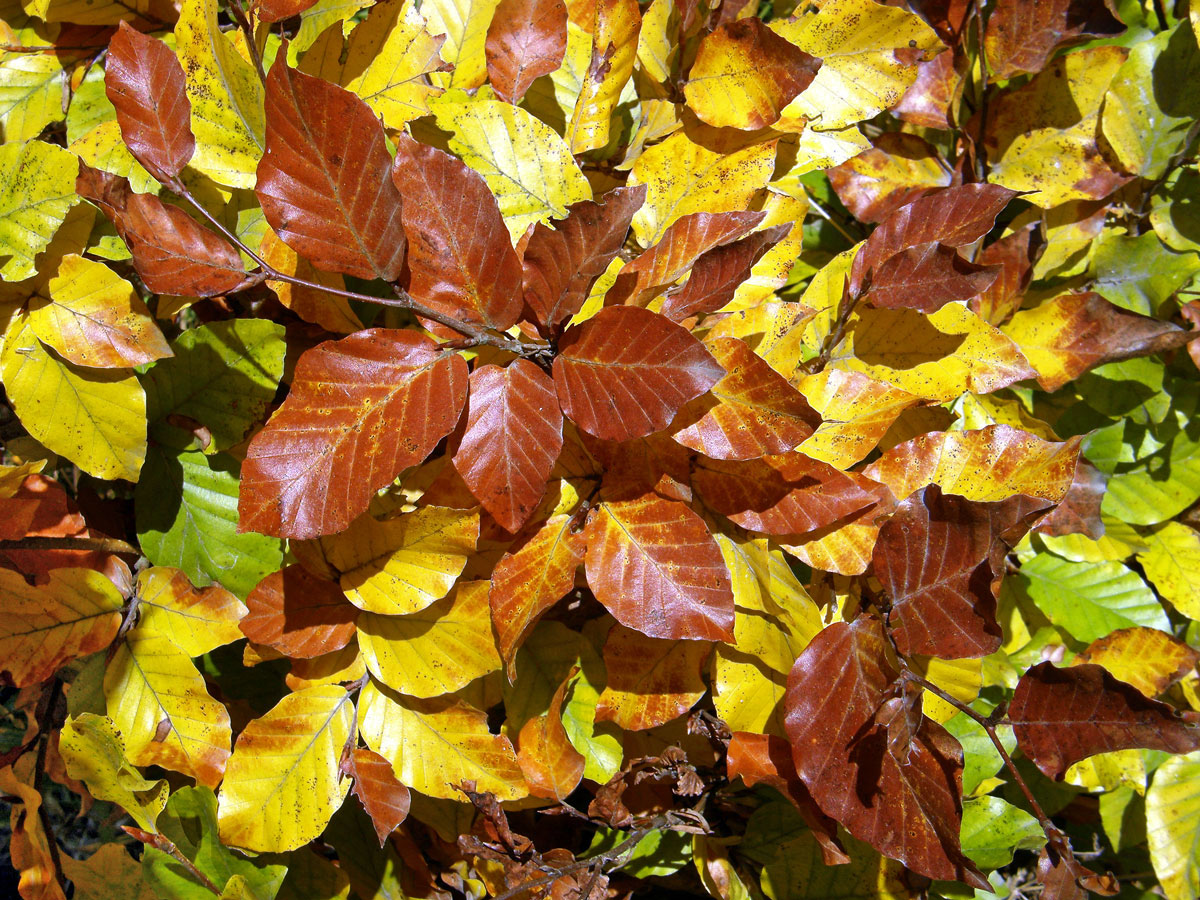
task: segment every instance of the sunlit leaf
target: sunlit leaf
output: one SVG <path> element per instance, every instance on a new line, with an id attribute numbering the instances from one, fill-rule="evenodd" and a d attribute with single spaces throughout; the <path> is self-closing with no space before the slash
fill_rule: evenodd
<path id="1" fill-rule="evenodd" d="M 1159 630 L 1141 627 L 1118 630 L 1090 644 L 1086 650 L 1077 656 L 1073 664 L 1091 663 L 1099 665 L 1119 680 L 1132 685 L 1147 697 L 1156 697 L 1195 668 L 1200 659 L 1200 652 Z"/>
<path id="2" fill-rule="evenodd" d="M 1197 850 L 1200 831 L 1200 754 L 1193 753 L 1168 760 L 1156 771 L 1146 798 L 1147 836 L 1153 865 L 1169 900 L 1184 900 L 1200 889 L 1200 854 Z"/>
<path id="3" fill-rule="evenodd" d="M 711 649 L 705 642 L 684 640 L 668 641 L 651 638 L 629 628 L 616 626 L 610 631 L 604 647 L 604 659 L 609 678 L 598 702 L 597 721 L 614 721 L 622 728 L 638 731 L 664 724 L 684 713 L 700 700 L 706 689 L 701 671 Z"/>
<path id="4" fill-rule="evenodd" d="M 39 141 L 20 144 L 6 131 L 6 142 L 0 149 L 0 184 L 0 253 L 7 257 L 0 268 L 0 276 L 5 281 L 20 281 L 35 274 L 35 256 L 45 249 L 73 206 L 79 202 L 73 187 L 78 161 L 62 148 Z M 48 55 L 26 56 L 25 58 L 46 59 Z"/>
<path id="5" fill-rule="evenodd" d="M 91 794 L 97 798 L 111 801 L 122 807 L 140 827 L 153 833 L 157 831 L 156 821 L 167 803 L 168 786 L 165 780 L 154 782 L 146 780 L 128 763 L 121 734 L 110 719 L 89 713 L 67 719 L 60 734 L 59 749 L 70 776 L 86 783 Z"/>
<path id="6" fill-rule="evenodd" d="M 150 567 L 139 572 L 137 578 L 138 622 L 140 630 L 156 632 L 166 637 L 188 657 L 196 657 L 239 639 L 242 635 L 238 624 L 246 614 L 246 608 L 233 594 L 217 585 L 198 589 L 192 586 L 183 572 L 169 567 Z"/>
<path id="7" fill-rule="evenodd" d="M 354 779 L 354 792 L 371 818 L 382 848 L 387 837 L 407 817 L 410 801 L 409 789 L 397 780 L 390 762 L 375 752 L 365 748 L 356 748 L 350 756 L 350 773 Z"/>

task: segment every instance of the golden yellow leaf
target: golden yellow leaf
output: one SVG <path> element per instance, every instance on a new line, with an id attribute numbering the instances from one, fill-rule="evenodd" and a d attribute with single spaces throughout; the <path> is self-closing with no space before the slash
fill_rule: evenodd
<path id="1" fill-rule="evenodd" d="M 869 512 L 848 523 L 835 525 L 804 536 L 803 540 L 780 544 L 783 549 L 814 569 L 845 575 L 860 575 L 866 571 L 871 562 L 873 549 L 881 526 L 874 515 Z"/>
<path id="2" fill-rule="evenodd" d="M 608 144 L 613 113 L 622 91 L 632 74 L 637 51 L 641 17 L 637 0 L 586 0 L 568 5 L 570 20 L 590 36 L 590 60 L 583 73 L 582 83 L 567 130 L 567 137 L 572 153 L 578 154 L 604 147 Z"/>
<path id="3" fill-rule="evenodd" d="M 341 778 L 339 767 L 342 751 L 354 728 L 355 712 L 349 693 L 338 685 L 312 687 L 287 695 L 262 717 L 251 721 L 239 736 L 226 768 L 218 806 L 219 833 L 223 843 L 259 852 L 283 852 L 301 847 L 321 834 L 350 789 L 350 779 Z"/>
<path id="4" fill-rule="evenodd" d="M 94 168 L 127 178 L 135 192 L 159 194 L 162 186 L 133 156 L 123 138 L 119 124 L 114 118 L 103 122 L 71 143 L 68 149 L 86 163 Z"/>
<path id="5" fill-rule="evenodd" d="M 424 0 L 420 11 L 427 21 L 430 34 L 443 34 L 447 37 L 441 47 L 441 58 L 454 68 L 449 73 L 432 76 L 434 83 L 446 88 L 473 88 L 483 84 L 487 77 L 485 47 L 487 32 L 500 0 Z"/>
<path id="6" fill-rule="evenodd" d="M 362 323 L 345 298 L 328 292 L 283 281 L 267 280 L 267 285 L 275 292 L 281 303 L 306 321 L 315 323 L 334 333 L 348 334 L 362 329 Z M 261 257 L 277 271 L 339 290 L 346 290 L 342 274 L 321 271 L 303 258 L 268 229 L 264 236 L 258 252 Z"/>
<path id="7" fill-rule="evenodd" d="M 1098 754 L 1078 762 L 1069 767 L 1063 777 L 1064 782 L 1081 787 L 1093 792 L 1107 792 L 1128 785 L 1140 794 L 1144 794 L 1146 785 L 1146 773 L 1145 762 L 1142 752 L 1135 748 Z"/>
<path id="8" fill-rule="evenodd" d="M 34 52 L 0 49 L 0 128 L 4 141 L 18 148 L 20 143 L 38 137 L 47 125 L 63 119 L 64 67 L 59 54 L 55 52 Z M 53 45 L 32 32 L 23 30 L 22 37 L 28 32 L 29 38 L 19 41 L 22 46 L 43 46 L 48 48 Z M 19 44 L 15 35 L 4 42 L 10 46 Z M 5 38 L 4 29 L 0 27 L 0 39 Z"/>
<path id="9" fill-rule="evenodd" d="M 65 900 L 65 895 L 57 879 L 57 874 L 47 835 L 43 829 L 40 813 L 42 798 L 39 792 L 16 777 L 11 766 L 0 769 L 0 791 L 17 801 L 11 804 L 9 852 L 12 867 L 20 873 L 18 892 L 26 900 Z"/>
<path id="10" fill-rule="evenodd" d="M 1010 425 L 1048 440 L 1057 440 L 1057 436 L 1049 425 L 1033 417 L 1018 400 L 994 395 L 978 395 L 969 393 L 962 396 L 955 408 L 960 425 L 955 425 L 965 430 L 976 430 L 995 424 Z"/>
<path id="11" fill-rule="evenodd" d="M 84 782 L 94 797 L 116 803 L 127 811 L 142 830 L 157 832 L 156 819 L 165 807 L 168 795 L 168 786 L 165 779 L 154 782 L 147 781 L 127 760 L 122 735 L 111 719 L 89 713 L 67 719 L 60 733 L 59 750 L 70 777 Z"/>
<path id="12" fill-rule="evenodd" d="M 46 464 L 46 460 L 39 459 L 23 462 L 18 465 L 0 465 L 0 498 L 10 498 L 18 491 L 22 484 L 29 475 L 40 473 Z"/>
<path id="13" fill-rule="evenodd" d="M 40 141 L 32 141 L 23 145 L 9 139 L 0 148 L 0 260 L 0 278 L 7 282 L 20 281 L 33 277 L 40 267 L 34 263 L 38 254 L 45 251 L 71 210 L 81 201 L 74 188 L 79 163 L 74 156 L 57 146 Z M 44 58 L 44 54 L 21 54 L 26 58 Z M 24 297 L 15 294 L 5 298 L 22 302 Z"/>
<path id="14" fill-rule="evenodd" d="M 822 421 L 817 430 L 797 448 L 806 455 L 844 470 L 865 458 L 875 447 L 901 412 L 919 402 L 918 398 L 901 389 L 857 372 L 841 369 L 828 368 L 803 378 L 796 386 L 821 416 Z"/>
<path id="15" fill-rule="evenodd" d="M 217 585 L 196 589 L 181 570 L 168 567 L 152 567 L 139 572 L 137 580 L 137 593 L 139 600 L 138 630 L 156 632 L 167 638 L 181 651 L 189 657 L 199 656 L 243 637 L 237 623 L 247 614 L 247 608 L 232 593 Z"/>
<path id="16" fill-rule="evenodd" d="M 799 198 L 805 196 L 805 187 L 801 180 L 802 176 L 814 171 L 839 165 L 870 149 L 872 144 L 861 132 L 857 125 L 829 131 L 818 130 L 801 120 L 797 122 L 782 121 L 775 124 L 775 130 L 794 132 L 796 136 L 782 139 L 780 148 L 781 170 L 779 175 L 768 184 L 771 188 Z"/>
<path id="17" fill-rule="evenodd" d="M 1104 668 L 1117 679 L 1133 686 L 1147 697 L 1157 697 L 1171 685 L 1195 669 L 1200 653 L 1183 642 L 1155 628 L 1136 626 L 1121 629 L 1095 641 L 1074 660 L 1072 664 L 1097 664 Z"/>
<path id="18" fill-rule="evenodd" d="M 961 702 L 970 703 L 977 698 L 983 682 L 981 659 L 943 659 L 939 657 L 920 657 L 914 661 L 916 669 L 928 680 Z M 927 690 L 923 694 L 923 713 L 939 723 L 944 723 L 958 713 L 958 708 Z"/>
<path id="19" fill-rule="evenodd" d="M 669 28 L 678 25 L 676 7 L 673 0 L 652 0 L 642 15 L 642 21 L 638 36 L 637 49 L 637 61 L 642 71 L 655 82 L 661 84 L 666 82 L 671 72 L 671 56 L 678 44 Z"/>
<path id="20" fill-rule="evenodd" d="M 792 228 L 786 237 L 765 253 L 752 267 L 750 276 L 738 286 L 733 298 L 721 311 L 732 312 L 754 308 L 773 297 L 775 291 L 786 284 L 790 271 L 800 254 L 803 242 L 803 223 L 809 208 L 807 197 L 799 198 L 770 191 L 762 208 L 765 218 L 755 230 L 759 231 L 779 225 L 792 224 Z"/>

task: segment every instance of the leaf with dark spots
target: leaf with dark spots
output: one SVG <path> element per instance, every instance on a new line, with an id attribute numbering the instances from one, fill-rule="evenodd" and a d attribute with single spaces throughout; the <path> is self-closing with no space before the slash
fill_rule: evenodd
<path id="1" fill-rule="evenodd" d="M 246 602 L 249 612 L 239 622 L 240 630 L 254 643 L 267 646 L 294 658 L 311 658 L 343 648 L 354 638 L 358 608 L 351 604 L 338 584 L 318 578 L 299 565 L 291 565 L 280 571 L 267 576 L 247 595 Z"/>
<path id="2" fill-rule="evenodd" d="M 1200 748 L 1200 726 L 1165 703 L 1149 699 L 1132 686 L 1118 680 L 1098 665 L 1086 664 L 1060 669 L 1045 661 L 1028 670 L 1019 681 L 1008 712 L 1020 748 L 1046 776 L 1060 781 L 1071 764 L 1098 753 L 1135 748 L 1161 750 L 1173 753 L 1188 753 Z"/>
<path id="3" fill-rule="evenodd" d="M 965 61 L 960 62 L 958 54 L 943 51 L 931 60 L 917 62 L 917 79 L 892 111 L 903 121 L 918 126 L 937 129 L 952 129 L 951 115 L 964 83 Z"/>
<path id="4" fill-rule="evenodd" d="M 930 143 L 917 136 L 902 132 L 888 132 L 875 139 L 872 148 L 827 171 L 830 182 L 842 203 L 862 222 L 878 222 L 899 208 L 936 189 L 949 186 L 954 178 Z M 941 54 L 938 60 L 953 54 Z M 935 65 L 936 61 L 922 65 Z"/>
<path id="5" fill-rule="evenodd" d="M 873 306 L 885 308 L 907 307 L 927 313 L 936 311 L 949 302 L 967 300 L 989 287 L 999 275 L 999 268 L 981 266 L 968 262 L 954 248 L 938 243 L 931 242 L 909 248 L 888 258 L 874 273 L 868 295 Z"/>
<path id="6" fill-rule="evenodd" d="M 1125 30 L 1125 26 L 1115 17 L 1102 0 L 1041 0 L 1031 3 L 1020 0 L 998 0 L 988 19 L 985 45 L 991 81 L 1008 79 L 1021 73 L 1035 73 L 1041 71 L 1054 50 L 1065 43 L 1084 38 L 1116 35 Z"/>
<path id="7" fill-rule="evenodd" d="M 732 300 L 737 289 L 750 275 L 753 267 L 763 255 L 788 235 L 793 226 L 787 223 L 755 232 L 743 239 L 709 251 L 697 260 L 687 281 L 666 295 L 660 313 L 673 321 L 681 322 L 693 316 L 718 311 Z"/>
<path id="8" fill-rule="evenodd" d="M 489 81 L 499 97 L 512 103 L 518 103 L 535 80 L 558 69 L 562 62 L 567 45 L 567 9 L 563 0 L 500 0 L 488 28 L 485 51 Z"/>
<path id="9" fill-rule="evenodd" d="M 852 623 L 833 623 L 817 635 L 797 660 L 789 676 L 785 723 L 797 772 L 822 810 L 856 837 L 871 844 L 883 854 L 930 878 L 958 880 L 982 889 L 987 881 L 960 849 L 962 748 L 940 725 L 923 716 L 902 759 L 889 750 L 888 728 L 876 718 L 900 674 L 889 659 L 882 622 L 872 616 L 861 616 Z"/>

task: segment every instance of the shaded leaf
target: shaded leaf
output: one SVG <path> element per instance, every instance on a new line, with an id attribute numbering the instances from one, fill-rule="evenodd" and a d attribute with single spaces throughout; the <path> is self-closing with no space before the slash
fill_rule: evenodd
<path id="1" fill-rule="evenodd" d="M 566 692 L 573 684 L 569 677 L 556 689 L 546 714 L 529 719 L 521 728 L 518 740 L 517 757 L 532 795 L 563 802 L 579 784 L 586 770 L 586 758 L 571 744 L 562 719 L 563 708 Z"/>
<path id="2" fill-rule="evenodd" d="M 658 640 L 617 624 L 608 634 L 604 647 L 604 660 L 608 679 L 597 706 L 596 721 L 612 721 L 626 730 L 638 731 L 662 725 L 683 714 L 700 700 L 706 690 L 702 669 L 711 649 L 705 642 L 690 640 Z"/>
<path id="3" fill-rule="evenodd" d="M 562 62 L 567 42 L 567 9 L 563 0 L 500 0 L 488 30 L 485 51 L 489 81 L 502 99 L 515 103 L 519 102 L 534 80 L 557 69 Z"/>
<path id="4" fill-rule="evenodd" d="M 708 251 L 697 260 L 688 279 L 682 286 L 669 292 L 663 302 L 660 313 L 673 321 L 682 322 L 689 317 L 718 311 L 734 300 L 739 288 L 747 281 L 759 260 L 782 243 L 792 229 L 792 225 L 782 224 L 756 232 L 743 239 Z"/>
<path id="5" fill-rule="evenodd" d="M 907 307 L 926 312 L 933 312 L 950 302 L 966 300 L 982 292 L 994 283 L 999 273 L 995 268 L 976 265 L 967 261 L 951 247 L 934 241 L 909 248 L 887 258 L 873 273 L 869 296 L 875 306 L 885 308 Z"/>
<path id="6" fill-rule="evenodd" d="M 355 635 L 358 609 L 349 602 L 337 584 L 318 578 L 299 565 L 291 565 L 266 577 L 251 591 L 246 600 L 248 611 L 240 623 L 241 632 L 254 643 L 271 647 L 292 658 L 311 658 L 345 647 Z"/>

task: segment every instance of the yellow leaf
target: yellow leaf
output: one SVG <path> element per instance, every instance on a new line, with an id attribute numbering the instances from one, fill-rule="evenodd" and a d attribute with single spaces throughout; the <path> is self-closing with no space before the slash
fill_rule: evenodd
<path id="1" fill-rule="evenodd" d="M 1138 556 L 1138 560 L 1156 589 L 1183 614 L 1194 620 L 1200 620 L 1200 533 L 1180 522 L 1169 522 L 1144 536 L 1149 548 Z"/>
<path id="2" fill-rule="evenodd" d="M 134 21 L 140 19 L 162 23 L 173 21 L 175 9 L 167 0 L 22 0 L 26 12 L 48 22 L 67 22 L 80 25 L 114 25 L 123 20 Z"/>
<path id="3" fill-rule="evenodd" d="M 135 158 L 124 141 L 119 124 L 114 118 L 99 124 L 91 130 L 71 143 L 68 149 L 84 162 L 97 169 L 128 178 L 134 192 L 159 194 L 162 186 Z"/>
<path id="4" fill-rule="evenodd" d="M 516 800 L 528 795 L 528 789 L 509 738 L 489 733 L 486 714 L 454 696 L 424 700 L 403 697 L 380 688 L 372 680 L 362 689 L 360 731 L 369 747 L 389 759 L 399 780 L 411 789 L 431 797 L 461 800 L 463 795 L 454 787 L 473 780 L 478 791 L 489 791 L 502 801 Z"/>
<path id="5" fill-rule="evenodd" d="M 822 422 L 816 431 L 797 448 L 806 455 L 844 470 L 865 458 L 875 447 L 902 411 L 920 402 L 917 397 L 889 384 L 849 370 L 828 368 L 803 378 L 796 387 L 821 415 Z"/>
<path id="6" fill-rule="evenodd" d="M 85 782 L 90 793 L 97 798 L 113 802 L 125 809 L 143 831 L 157 832 L 156 819 L 165 807 L 168 795 L 167 780 L 148 781 L 128 763 L 121 734 L 111 719 L 88 713 L 75 717 L 69 717 L 60 732 L 59 749 L 70 777 Z"/>
<path id="7" fill-rule="evenodd" d="M 218 28 L 216 0 L 183 0 L 175 32 L 177 52 L 185 72 L 187 94 L 191 104 L 191 127 L 196 140 L 196 149 L 189 165 L 228 187 L 251 188 L 255 187 L 257 165 L 263 151 L 265 136 L 264 87 L 252 65 L 240 55 L 233 40 Z"/>
<path id="8" fill-rule="evenodd" d="M 501 668 L 502 663 L 493 637 L 488 599 L 489 583 L 485 581 L 461 582 L 451 595 L 419 611 L 402 616 L 388 616 L 366 613 L 358 617 L 358 638 L 367 667 L 383 683 L 407 696 L 427 698 L 457 691 L 478 677 Z"/>
<path id="9" fill-rule="evenodd" d="M 1171 757 L 1156 770 L 1146 797 L 1146 830 L 1152 864 L 1167 900 L 1191 900 L 1200 894 L 1200 750 L 1189 754 Z"/>
<path id="10" fill-rule="evenodd" d="M 637 61 L 643 71 L 653 81 L 660 84 L 665 83 L 671 74 L 671 57 L 677 46 L 676 42 L 670 28 L 678 25 L 678 13 L 672 14 L 677 9 L 673 0 L 652 0 L 643 14 L 637 42 Z"/>
<path id="11" fill-rule="evenodd" d="M 357 640 L 353 640 L 340 650 L 307 659 L 291 659 L 291 670 L 285 677 L 285 681 L 291 690 L 298 691 L 311 686 L 326 684 L 347 684 L 355 681 L 365 675 L 367 670 L 358 646 Z"/>
<path id="12" fill-rule="evenodd" d="M 591 188 L 564 141 L 549 127 L 522 109 L 494 99 L 472 98 L 454 90 L 431 102 L 438 126 L 454 133 L 449 145 L 467 164 L 482 175 L 495 196 L 514 242 L 532 224 L 565 217 L 568 205 L 591 198 Z"/>
<path id="13" fill-rule="evenodd" d="M 1169 686 L 1195 669 L 1200 653 L 1181 641 L 1155 628 L 1138 626 L 1119 630 L 1095 641 L 1074 660 L 1073 664 L 1099 664 L 1116 678 L 1131 685 L 1148 697 L 1155 697 L 1164 692 Z"/>
<path id="14" fill-rule="evenodd" d="M 1029 414 L 1019 400 L 1000 397 L 996 395 L 978 395 L 970 393 L 964 394 L 954 409 L 958 416 L 955 429 L 974 430 L 995 424 L 1010 425 L 1048 440 L 1056 440 L 1057 436 L 1048 425 Z"/>
<path id="15" fill-rule="evenodd" d="M 48 124 L 64 119 L 63 99 L 64 67 L 56 52 L 28 52 L 0 50 L 0 133 L 6 143 L 15 144 L 36 138 Z M 51 46 L 34 36 L 33 45 Z M 0 38 L 6 37 L 0 28 Z"/>
<path id="16" fill-rule="evenodd" d="M 921 18 L 899 7 L 887 6 L 868 0 L 833 0 L 822 5 L 818 14 L 772 23 L 772 29 L 823 63 L 814 80 L 783 112 L 784 118 L 806 118 L 820 131 L 833 131 L 873 117 L 898 103 L 917 78 L 917 61 L 931 59 L 942 46 L 933 30 Z"/>
<path id="17" fill-rule="evenodd" d="M 441 48 L 441 58 L 454 67 L 452 72 L 431 76 L 434 83 L 446 88 L 470 89 L 482 85 L 487 77 L 485 46 L 488 29 L 500 0 L 425 0 L 421 5 L 421 13 L 428 23 L 428 29 L 431 34 L 445 34 L 445 41 Z"/>
<path id="18" fill-rule="evenodd" d="M 0 666 L 17 687 L 40 683 L 51 676 L 58 668 L 76 658 L 104 648 L 113 640 L 120 626 L 123 599 L 111 581 L 98 571 L 80 568 L 57 568 L 50 571 L 46 585 L 30 586 L 19 572 L 0 568 L 0 596 L 4 596 L 4 614 L 0 618 Z"/>
<path id="19" fill-rule="evenodd" d="M 475 550 L 479 532 L 478 512 L 435 507 L 425 507 L 414 512 L 381 522 L 367 516 L 359 517 L 344 533 L 297 544 L 293 550 L 303 562 L 306 554 L 319 556 L 340 576 L 341 586 L 350 600 L 363 611 L 388 615 L 403 615 L 420 611 L 447 594 Z"/>
<path id="20" fill-rule="evenodd" d="M 770 191 L 761 210 L 767 215 L 755 230 L 759 231 L 779 225 L 792 224 L 792 228 L 786 237 L 765 253 L 752 267 L 750 276 L 738 286 L 733 298 L 721 311 L 732 312 L 754 308 L 772 297 L 775 291 L 786 284 L 790 272 L 801 251 L 803 240 L 803 222 L 809 207 L 807 197 L 798 198 Z"/>
<path id="21" fill-rule="evenodd" d="M 342 750 L 351 735 L 355 719 L 354 705 L 345 689 L 337 686 L 316 686 L 286 696 L 265 715 L 250 722 L 240 734 L 227 766 L 217 808 L 220 839 L 228 845 L 260 852 L 283 852 L 301 847 L 321 834 L 350 789 L 350 780 L 342 778 L 338 770 Z"/>
<path id="22" fill-rule="evenodd" d="M 137 588 L 139 607 L 138 631 L 155 631 L 167 638 L 188 657 L 196 657 L 243 638 L 238 623 L 249 610 L 233 594 L 218 585 L 198 589 L 192 586 L 186 575 L 180 570 L 168 567 L 152 567 L 138 573 Z"/>
<path id="23" fill-rule="evenodd" d="M 46 460 L 30 460 L 17 465 L 10 466 L 6 465 L 0 465 L 0 498 L 9 498 L 15 494 L 29 475 L 40 473 L 46 464 Z"/>
<path id="24" fill-rule="evenodd" d="M 1118 751 L 1101 753 L 1080 761 L 1069 767 L 1063 777 L 1064 782 L 1098 793 L 1112 791 L 1125 785 L 1144 795 L 1146 786 L 1146 771 L 1144 758 L 1141 751 L 1135 749 Z"/>
<path id="25" fill-rule="evenodd" d="M 35 257 L 46 248 L 71 209 L 80 201 L 74 190 L 78 163 L 72 154 L 56 146 L 39 141 L 33 141 L 23 145 L 10 140 L 0 147 L 0 259 L 7 258 L 0 267 L 0 276 L 5 281 L 21 281 L 36 274 Z M 24 54 L 28 59 L 41 54 Z"/>
<path id="26" fill-rule="evenodd" d="M 306 321 L 315 323 L 332 332 L 346 334 L 361 330 L 363 326 L 345 297 L 283 281 L 268 280 L 267 284 L 277 295 L 281 303 Z M 258 253 L 275 271 L 339 290 L 345 290 L 345 282 L 341 274 L 319 270 L 277 237 L 273 231 L 268 230 L 264 235 Z"/>
<path id="27" fill-rule="evenodd" d="M 921 657 L 915 661 L 915 667 L 929 681 L 963 703 L 970 703 L 976 699 L 982 685 L 982 662 L 978 659 L 944 659 L 937 657 Z M 923 713 L 939 723 L 944 723 L 957 714 L 959 709 L 927 690 L 923 694 Z"/>
<path id="28" fill-rule="evenodd" d="M 828 530 L 815 532 L 791 543 L 782 543 L 780 547 L 814 569 L 846 575 L 859 575 L 865 572 L 871 562 L 873 549 L 881 526 L 869 514 L 863 518 Z"/>
<path id="29" fill-rule="evenodd" d="M 65 895 L 57 880 L 57 874 L 48 838 L 43 828 L 40 813 L 42 798 L 39 792 L 16 777 L 11 766 L 0 769 L 0 791 L 17 800 L 11 806 L 9 851 L 12 867 L 20 872 L 18 891 L 21 897 L 27 900 L 65 900 Z"/>
<path id="30" fill-rule="evenodd" d="M 579 154 L 604 147 L 608 144 L 613 113 L 623 89 L 632 74 L 637 52 L 637 40 L 641 25 L 641 17 L 637 0 L 588 0 L 568 6 L 572 21 L 590 35 L 590 60 L 584 71 L 582 83 L 567 132 L 572 153 Z"/>
<path id="31" fill-rule="evenodd" d="M 122 898 L 126 900 L 156 900 L 158 894 L 143 881 L 141 864 L 133 858 L 121 843 L 105 843 L 91 856 L 85 860 L 77 860 L 66 854 L 59 854 L 63 872 L 72 882 L 75 890 L 72 900 L 112 900 L 114 888 L 119 885 Z"/>
<path id="32" fill-rule="evenodd" d="M 765 186 L 774 168 L 775 141 L 740 147 L 733 146 L 716 149 L 692 142 L 685 133 L 676 133 L 643 153 L 633 165 L 629 184 L 647 184 L 647 199 L 631 220 L 634 234 L 643 246 L 650 246 L 660 239 L 668 226 L 684 215 L 701 212 L 709 213 L 745 210 L 756 192 Z"/>
<path id="33" fill-rule="evenodd" d="M 51 450 L 71 460 L 83 470 L 99 478 L 137 481 L 146 453 L 146 397 L 139 381 L 126 370 L 95 370 L 79 368 L 51 354 L 36 337 L 29 316 L 22 316 L 11 325 L 0 353 L 0 373 L 10 401 L 30 434 Z"/>
<path id="34" fill-rule="evenodd" d="M 128 757 L 136 766 L 157 765 L 194 777 L 198 783 L 215 788 L 220 782 L 228 758 L 231 735 L 230 719 L 224 706 L 208 694 L 204 680 L 190 658 L 162 635 L 137 627 L 119 647 L 105 671 L 104 688 L 109 715 L 125 737 Z"/>
<path id="35" fill-rule="evenodd" d="M 822 131 L 804 124 L 793 125 L 788 122 L 779 122 L 774 126 L 776 130 L 793 130 L 799 133 L 795 138 L 785 138 L 780 144 L 781 174 L 769 184 L 771 188 L 798 197 L 805 197 L 805 187 L 800 178 L 810 172 L 839 165 L 870 149 L 872 145 L 856 125 L 831 131 Z"/>

